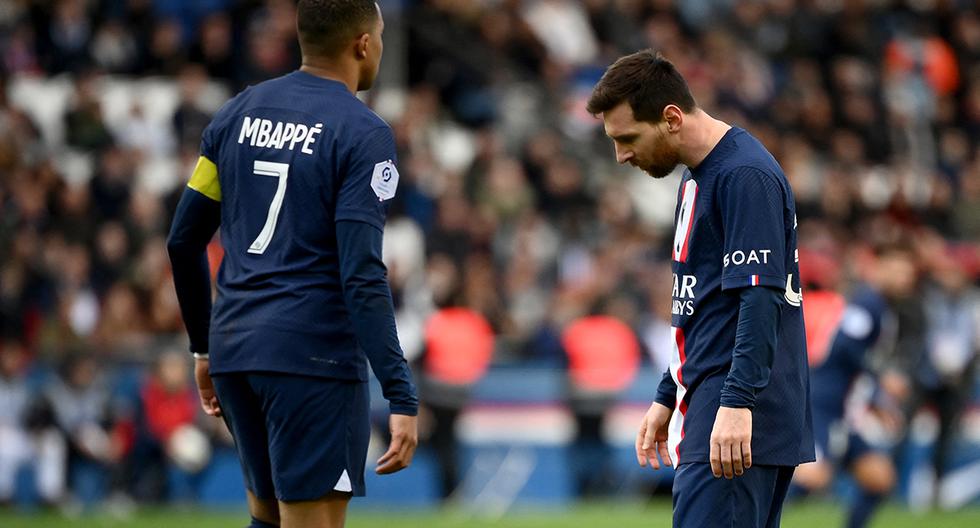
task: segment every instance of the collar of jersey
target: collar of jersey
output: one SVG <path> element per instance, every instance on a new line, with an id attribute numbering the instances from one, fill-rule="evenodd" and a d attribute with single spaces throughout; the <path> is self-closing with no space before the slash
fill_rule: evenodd
<path id="1" fill-rule="evenodd" d="M 705 168 L 711 167 L 717 157 L 723 153 L 730 150 L 732 138 L 744 130 L 735 126 L 731 126 L 719 141 L 706 156 L 697 167 L 690 168 L 693 177 L 696 177 L 699 173 L 703 174 Z"/>

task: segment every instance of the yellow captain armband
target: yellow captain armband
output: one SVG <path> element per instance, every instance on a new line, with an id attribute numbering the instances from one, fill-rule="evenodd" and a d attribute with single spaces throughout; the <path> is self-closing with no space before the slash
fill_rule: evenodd
<path id="1" fill-rule="evenodd" d="M 213 200 L 221 202 L 221 189 L 216 165 L 210 160 L 204 156 L 200 156 L 189 182 L 187 186 L 203 194 Z"/>

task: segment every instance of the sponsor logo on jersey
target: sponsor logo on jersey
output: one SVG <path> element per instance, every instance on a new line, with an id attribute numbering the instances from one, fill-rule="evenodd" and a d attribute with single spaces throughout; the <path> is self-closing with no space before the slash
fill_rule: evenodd
<path id="1" fill-rule="evenodd" d="M 672 315 L 687 315 L 689 316 L 694 314 L 695 297 L 694 288 L 697 284 L 697 278 L 693 275 L 681 275 L 673 274 L 673 282 L 672 295 L 673 299 L 672 306 Z"/>

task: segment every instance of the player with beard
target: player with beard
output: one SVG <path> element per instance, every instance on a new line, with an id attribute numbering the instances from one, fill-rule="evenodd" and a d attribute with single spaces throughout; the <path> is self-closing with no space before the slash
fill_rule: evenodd
<path id="1" fill-rule="evenodd" d="M 809 384 L 796 244 L 796 218 L 793 194 L 781 168 L 763 145 L 746 131 L 713 118 L 697 106 L 682 76 L 670 62 L 648 49 L 618 59 L 596 84 L 586 109 L 602 117 L 606 134 L 613 140 L 617 162 L 632 164 L 658 179 L 671 173 L 679 163 L 686 166 L 679 190 L 672 258 L 673 274 L 673 357 L 652 405 L 640 424 L 635 450 L 639 463 L 659 470 L 661 463 L 674 466 L 674 526 L 778 527 L 783 502 L 796 466 L 815 459 L 809 403 Z"/>

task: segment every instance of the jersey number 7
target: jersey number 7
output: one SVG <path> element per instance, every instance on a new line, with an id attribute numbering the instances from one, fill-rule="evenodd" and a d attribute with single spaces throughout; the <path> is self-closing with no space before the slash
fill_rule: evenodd
<path id="1" fill-rule="evenodd" d="M 256 160 L 254 162 L 253 173 L 257 175 L 279 177 L 278 186 L 269 208 L 266 221 L 260 233 L 247 250 L 250 254 L 263 254 L 267 248 L 273 236 L 281 207 L 283 202 L 287 184 L 289 164 Z"/>

